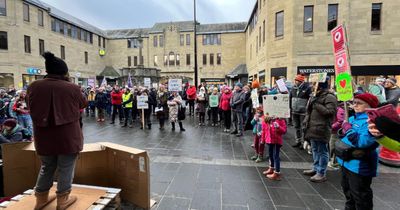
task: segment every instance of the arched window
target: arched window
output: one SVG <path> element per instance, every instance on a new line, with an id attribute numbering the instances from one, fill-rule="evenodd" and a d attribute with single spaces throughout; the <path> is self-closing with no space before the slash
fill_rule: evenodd
<path id="1" fill-rule="evenodd" d="M 175 66 L 175 56 L 174 52 L 170 52 L 169 55 L 169 66 Z"/>

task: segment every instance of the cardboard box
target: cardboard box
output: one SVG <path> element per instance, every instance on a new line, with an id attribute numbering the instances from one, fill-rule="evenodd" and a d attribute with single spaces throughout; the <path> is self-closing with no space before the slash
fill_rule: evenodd
<path id="1" fill-rule="evenodd" d="M 123 190 L 120 193 L 122 200 L 132 203 L 144 209 L 150 209 L 153 202 L 150 201 L 150 183 L 149 158 L 146 151 L 106 142 L 85 144 L 83 150 L 80 154 L 76 164 L 74 182 L 76 184 L 93 185 L 97 186 L 119 188 Z M 6 196 L 11 196 L 23 193 L 26 189 L 30 189 L 35 186 L 36 180 L 40 167 L 40 162 L 34 148 L 33 143 L 27 142 L 5 144 L 2 145 L 3 161 L 4 185 L 4 192 Z"/>

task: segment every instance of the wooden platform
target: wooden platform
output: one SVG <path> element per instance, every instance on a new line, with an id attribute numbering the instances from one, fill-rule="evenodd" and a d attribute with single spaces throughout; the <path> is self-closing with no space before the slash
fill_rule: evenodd
<path id="1" fill-rule="evenodd" d="M 72 195 L 78 196 L 78 200 L 74 204 L 69 207 L 69 209 L 80 210 L 84 210 L 91 209 L 89 210 L 116 209 L 120 209 L 121 200 L 119 194 L 121 190 L 114 188 L 107 188 L 94 186 L 84 185 L 77 185 L 73 184 L 71 196 Z M 35 204 L 35 198 L 33 190 L 26 190 L 23 194 L 15 196 L 9 201 L 4 202 L 0 204 L 0 208 L 10 210 L 33 209 Z M 56 200 L 54 200 L 43 209 L 46 210 L 52 210 L 56 209 Z M 50 189 L 50 194 L 55 194 L 56 188 L 56 184 Z"/>

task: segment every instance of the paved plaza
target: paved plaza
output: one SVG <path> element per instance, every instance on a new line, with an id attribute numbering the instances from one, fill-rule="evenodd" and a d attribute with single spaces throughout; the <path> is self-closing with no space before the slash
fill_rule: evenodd
<path id="1" fill-rule="evenodd" d="M 302 150 L 294 149 L 290 146 L 293 142 L 294 131 L 293 127 L 289 127 L 288 133 L 284 136 L 284 143 L 281 154 L 281 171 L 284 178 L 280 181 L 269 181 L 261 174 L 268 162 L 255 163 L 249 159 L 254 154 L 251 147 L 252 137 L 251 131 L 246 131 L 245 135 L 239 138 L 223 132 L 221 127 L 199 127 L 192 116 L 184 121 L 186 132 L 171 131 L 169 126 L 163 131 L 158 130 L 158 122 L 154 118 L 152 130 L 140 130 L 137 123 L 134 128 L 122 128 L 118 124 L 112 125 L 108 122 L 96 123 L 94 118 L 84 118 L 84 127 L 85 143 L 107 141 L 141 149 L 148 150 L 151 162 L 151 197 L 158 202 L 152 209 L 163 210 L 199 209 L 210 210 L 225 210 L 306 209 L 320 210 L 325 209 L 344 209 L 344 198 L 340 184 L 341 177 L 339 171 L 328 170 L 328 182 L 318 184 L 310 182 L 306 176 L 302 175 L 302 171 L 311 167 L 312 157 Z M 373 179 L 374 209 L 379 210 L 391 210 L 400 209 L 400 169 L 388 167 L 379 164 L 379 177 Z M 136 209 L 127 203 L 123 209 Z"/>

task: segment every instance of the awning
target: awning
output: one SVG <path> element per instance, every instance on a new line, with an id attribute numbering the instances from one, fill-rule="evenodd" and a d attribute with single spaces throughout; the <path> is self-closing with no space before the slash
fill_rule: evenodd
<path id="1" fill-rule="evenodd" d="M 241 76 L 246 76 L 247 78 L 248 73 L 246 64 L 239 64 L 239 65 L 235 67 L 232 71 L 227 74 L 226 77 L 233 78 Z"/>
<path id="2" fill-rule="evenodd" d="M 103 71 L 98 75 L 101 76 L 108 77 L 112 78 L 116 78 L 121 76 L 120 75 L 112 66 L 106 66 Z"/>

